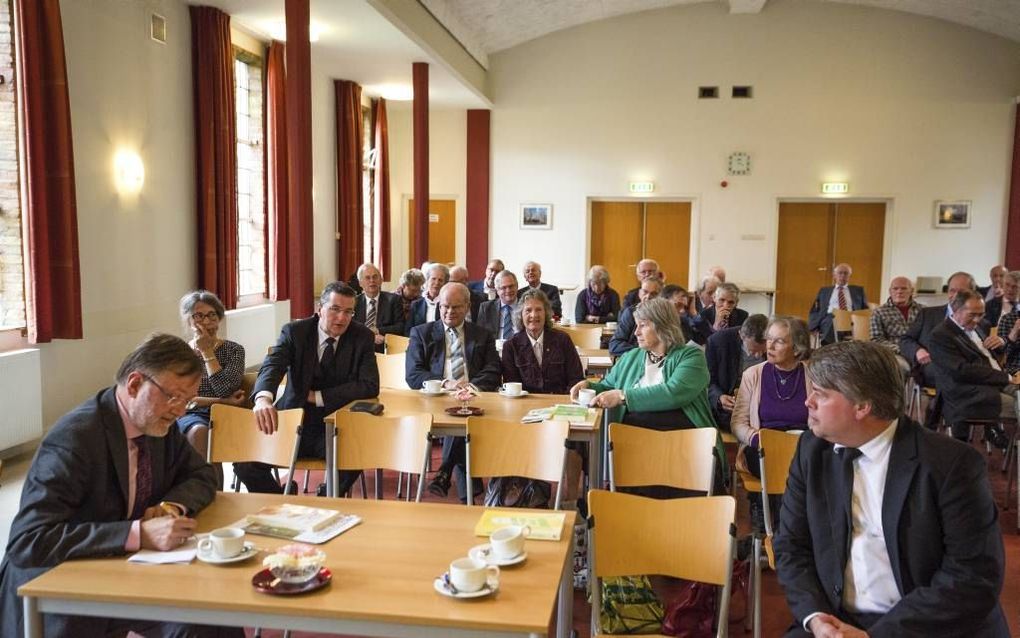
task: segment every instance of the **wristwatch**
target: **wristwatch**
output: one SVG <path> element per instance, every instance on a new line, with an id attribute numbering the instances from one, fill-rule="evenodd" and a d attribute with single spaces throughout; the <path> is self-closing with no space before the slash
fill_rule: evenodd
<path id="1" fill-rule="evenodd" d="M 619 389 L 621 399 L 621 403 L 624 404 L 626 403 L 626 398 L 625 391 L 621 389 L 620 391 Z"/>

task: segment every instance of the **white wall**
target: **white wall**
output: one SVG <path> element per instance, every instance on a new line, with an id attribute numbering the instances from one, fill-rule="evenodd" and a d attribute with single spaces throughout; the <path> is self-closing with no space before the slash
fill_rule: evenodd
<path id="1" fill-rule="evenodd" d="M 885 281 L 892 275 L 944 275 L 958 267 L 982 274 L 1002 258 L 1015 97 L 1020 91 L 1020 44 L 949 23 L 896 12 L 825 3 L 771 0 L 760 15 L 727 15 L 725 3 L 696 4 L 624 16 L 559 32 L 491 56 L 492 136 L 492 208 L 490 254 L 501 256 L 514 271 L 529 257 L 542 260 L 545 280 L 563 284 L 581 282 L 587 265 L 588 197 L 626 197 L 628 180 L 655 180 L 657 196 L 694 198 L 693 278 L 711 264 L 725 264 L 733 281 L 760 287 L 774 286 L 778 199 L 817 197 L 822 181 L 849 181 L 853 197 L 891 198 L 886 235 Z M 973 199 L 973 226 L 967 231 L 932 230 L 931 221 L 935 199 Z M 524 201 L 552 202 L 555 214 L 552 231 L 519 231 L 517 206 Z M 754 100 L 696 100 L 698 85 L 717 85 L 726 96 L 732 84 L 753 84 Z M 733 150 L 752 154 L 752 175 L 728 178 L 725 159 Z M 765 240 L 740 240 L 740 234 L 762 234 Z"/>
<path id="2" fill-rule="evenodd" d="M 346 275 L 338 273 L 336 232 L 337 200 L 336 135 L 336 105 L 334 83 L 333 79 L 322 73 L 316 59 L 315 47 L 312 47 L 311 66 L 313 193 L 313 241 L 310 247 L 314 252 L 313 267 L 315 290 L 320 292 L 326 284 Z"/>

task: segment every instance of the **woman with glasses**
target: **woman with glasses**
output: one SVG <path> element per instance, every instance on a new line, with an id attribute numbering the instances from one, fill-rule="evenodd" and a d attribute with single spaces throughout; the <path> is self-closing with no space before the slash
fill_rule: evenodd
<path id="1" fill-rule="evenodd" d="M 180 312 L 182 320 L 191 334 L 189 345 L 203 361 L 203 373 L 197 396 L 188 403 L 186 414 L 178 419 L 177 426 L 200 455 L 205 459 L 207 450 L 207 439 L 211 405 L 218 403 L 240 406 L 247 405 L 247 398 L 241 388 L 245 364 L 245 353 L 242 345 L 219 338 L 218 331 L 225 314 L 224 306 L 215 294 L 205 290 L 197 290 L 186 294 L 180 301 Z"/>

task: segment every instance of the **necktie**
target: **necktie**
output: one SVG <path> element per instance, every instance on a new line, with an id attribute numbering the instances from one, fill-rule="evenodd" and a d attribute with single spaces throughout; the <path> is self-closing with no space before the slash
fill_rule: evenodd
<path id="1" fill-rule="evenodd" d="M 536 359 L 538 363 L 540 367 L 542 364 L 543 356 L 542 358 L 543 353 L 542 342 L 540 341 L 534 344 L 533 349 Z"/>
<path id="2" fill-rule="evenodd" d="M 720 329 L 724 329 L 728 327 L 728 316 L 723 318 L 717 323 L 719 323 Z"/>
<path id="3" fill-rule="evenodd" d="M 143 434 L 132 439 L 137 449 L 135 483 L 135 497 L 131 516 L 132 520 L 141 518 L 151 498 L 152 492 L 152 474 L 151 459 L 147 439 Z"/>
<path id="4" fill-rule="evenodd" d="M 847 528 L 846 555 L 849 556 L 850 545 L 852 538 L 852 508 L 854 476 L 853 461 L 862 455 L 861 451 L 857 448 L 846 447 L 835 450 L 839 459 L 842 471 L 843 487 L 845 491 L 843 507 L 846 516 Z"/>
<path id="5" fill-rule="evenodd" d="M 450 367 L 452 379 L 457 382 L 462 379 L 465 371 L 462 345 L 457 332 L 456 328 L 449 328 L 448 331 L 450 342 Z"/>
<path id="6" fill-rule="evenodd" d="M 439 305 L 438 300 L 433 306 L 434 309 L 433 314 L 433 321 L 437 321 L 440 319 L 439 312 Z"/>
<path id="7" fill-rule="evenodd" d="M 502 340 L 510 339 L 513 335 L 511 316 L 510 306 L 506 305 L 502 306 L 501 330 Z"/>
<path id="8" fill-rule="evenodd" d="M 377 318 L 376 299 L 370 299 L 369 302 L 369 307 L 366 319 L 366 326 L 370 328 L 376 328 Z"/>
<path id="9" fill-rule="evenodd" d="M 838 286 L 838 305 L 839 309 L 843 310 L 847 310 L 848 308 L 847 300 L 845 294 L 845 286 Z"/>
<path id="10" fill-rule="evenodd" d="M 320 367 L 324 370 L 330 370 L 333 368 L 335 360 L 335 349 L 334 344 L 336 343 L 336 339 L 332 337 L 326 338 L 326 346 L 320 360 Z"/>

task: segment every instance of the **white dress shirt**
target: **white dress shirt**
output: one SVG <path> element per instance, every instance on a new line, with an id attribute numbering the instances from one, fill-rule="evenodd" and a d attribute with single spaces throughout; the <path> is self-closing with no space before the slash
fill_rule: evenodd
<path id="1" fill-rule="evenodd" d="M 327 341 L 331 336 L 322 330 L 320 326 L 317 326 L 318 341 L 317 354 L 318 352 L 317 361 L 321 360 L 326 348 L 330 346 Z M 255 398 L 256 402 L 260 397 L 265 397 L 274 403 L 276 398 L 271 392 L 263 390 L 256 394 Z M 324 403 L 321 391 L 314 391 L 315 406 L 320 407 L 324 407 Z M 335 352 L 339 344 L 339 338 L 335 338 L 335 342 L 333 346 Z"/>
<path id="2" fill-rule="evenodd" d="M 426 314 L 425 318 L 427 323 L 428 322 L 439 320 L 438 309 L 439 302 L 438 297 L 434 300 L 430 299 L 428 296 L 423 294 L 422 297 L 425 301 L 426 305 Z"/>
<path id="3" fill-rule="evenodd" d="M 532 348 L 532 350 L 535 355 L 540 367 L 542 364 L 542 354 L 544 351 L 544 330 L 537 339 L 532 338 L 529 333 L 528 335 Z"/>
<path id="4" fill-rule="evenodd" d="M 993 369 L 1001 371 L 1001 367 L 983 343 L 982 340 L 975 330 L 967 330 L 962 326 L 953 318 L 953 322 L 958 326 L 975 346 L 986 358 L 988 362 Z"/>
<path id="5" fill-rule="evenodd" d="M 846 303 L 846 310 L 853 310 L 853 302 L 849 291 L 848 286 L 833 286 L 833 289 L 829 299 L 828 312 L 833 315 L 833 311 L 839 308 L 839 292 L 840 288 L 843 288 L 844 295 Z"/>

